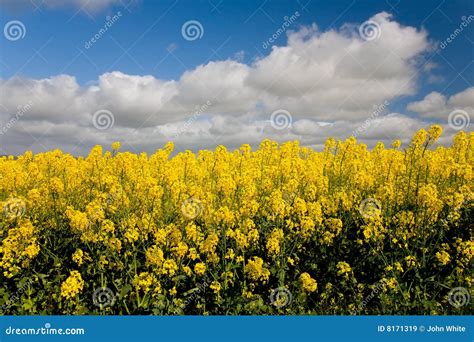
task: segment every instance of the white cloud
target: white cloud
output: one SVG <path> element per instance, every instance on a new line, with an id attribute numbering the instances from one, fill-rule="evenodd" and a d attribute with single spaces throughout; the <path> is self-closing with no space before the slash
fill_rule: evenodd
<path id="1" fill-rule="evenodd" d="M 425 31 L 403 26 L 396 22 L 386 13 L 380 13 L 370 18 L 379 24 L 381 32 L 380 38 L 369 42 L 360 38 L 354 25 L 345 25 L 341 29 L 323 32 L 313 26 L 289 33 L 287 46 L 273 47 L 269 55 L 248 65 L 236 60 L 214 61 L 187 71 L 177 80 L 163 80 L 150 75 L 128 75 L 118 71 L 102 74 L 93 85 L 81 86 L 73 76 L 61 75 L 39 80 L 20 78 L 0 80 L 0 126 L 9 120 L 26 103 L 32 102 L 32 106 L 23 114 L 18 122 L 1 136 L 3 152 L 19 153 L 28 148 L 43 150 L 47 147 L 60 147 L 81 154 L 94 144 L 120 140 L 131 148 L 153 150 L 163 142 L 173 138 L 181 148 L 204 148 L 222 144 L 236 146 L 242 143 L 258 143 L 264 136 L 279 140 L 300 139 L 304 145 L 318 146 L 327 136 L 346 137 L 371 116 L 374 107 L 416 92 L 418 74 L 426 71 L 420 63 L 431 46 Z M 388 140 L 397 138 L 397 134 L 407 136 L 423 125 L 422 121 L 399 114 L 378 116 L 358 137 L 372 143 L 376 139 Z M 278 109 L 289 110 L 294 124 L 287 130 L 277 130 L 268 123 L 271 113 Z M 93 113 L 105 108 L 113 113 L 115 122 L 113 127 L 105 131 L 96 130 L 92 124 Z M 440 94 L 437 102 L 469 103 L 469 94 L 450 98 L 447 102 Z M 427 99 L 426 104 L 416 107 L 426 111 L 433 99 Z M 198 115 L 192 114 L 206 103 L 211 103 Z"/>
<path id="2" fill-rule="evenodd" d="M 287 47 L 274 47 L 270 55 L 256 63 L 249 79 L 249 83 L 262 91 L 266 102 L 270 109 L 285 108 L 301 117 L 316 117 L 321 120 L 329 120 L 346 119 L 353 120 L 365 117 L 373 106 L 403 95 L 415 93 L 417 69 L 415 60 L 431 48 L 425 32 L 409 27 L 403 27 L 391 20 L 391 16 L 386 13 L 379 13 L 370 19 L 379 23 L 381 38 L 369 42 L 362 40 L 348 25 L 339 31 L 332 30 L 322 33 L 314 26 L 289 35 Z"/>
<path id="3" fill-rule="evenodd" d="M 448 104 L 452 106 L 459 107 L 469 107 L 473 108 L 474 106 L 474 87 L 470 87 L 465 90 L 450 97 Z"/>
<path id="4" fill-rule="evenodd" d="M 73 119 L 77 120 L 82 114 L 82 108 L 84 108 L 84 104 L 82 104 L 84 90 L 78 85 L 74 77 L 66 75 L 61 75 L 50 78 L 36 80 L 17 77 L 5 81 L 0 79 L 0 98 L 2 107 L 0 107 L 6 113 L 15 113 L 19 107 L 31 103 L 33 108 L 25 115 L 25 119 L 37 120 L 42 119 L 53 122 L 60 122 L 69 121 Z"/>
<path id="5" fill-rule="evenodd" d="M 308 119 L 295 120 L 290 128 L 283 130 L 276 130 L 267 120 L 247 121 L 227 115 L 216 115 L 209 118 L 200 118 L 188 126 L 185 126 L 186 120 L 152 127 L 146 127 L 138 129 L 116 126 L 104 131 L 100 131 L 90 126 L 80 126 L 70 123 L 54 123 L 42 121 L 31 121 L 21 120 L 8 131 L 8 145 L 1 144 L 0 154 L 7 152 L 1 150 L 7 148 L 9 153 L 22 153 L 27 149 L 31 149 L 37 152 L 60 148 L 67 152 L 78 154 L 86 154 L 93 145 L 100 144 L 108 146 L 114 141 L 119 140 L 124 144 L 124 149 L 136 152 L 146 151 L 152 152 L 170 140 L 175 142 L 177 150 L 191 149 L 195 151 L 199 149 L 212 148 L 221 143 L 229 148 L 235 148 L 245 143 L 257 146 L 263 138 L 268 138 L 279 141 L 298 140 L 303 145 L 321 148 L 328 137 L 333 137 L 345 139 L 351 136 L 358 127 L 365 127 L 356 138 L 372 147 L 376 142 L 381 141 L 388 145 L 395 139 L 400 139 L 407 144 L 418 129 L 429 126 L 426 122 L 397 113 L 391 113 L 373 120 L 368 127 L 364 121 L 351 122 L 342 120 L 327 124 Z M 450 143 L 453 135 L 457 132 L 444 123 L 443 143 Z M 179 131 L 181 127 L 186 127 L 184 131 Z M 181 132 L 177 137 L 176 132 Z"/>
<path id="6" fill-rule="evenodd" d="M 470 117 L 473 117 L 474 113 L 474 87 L 470 87 L 462 91 L 447 98 L 447 97 L 437 92 L 432 92 L 425 96 L 424 100 L 409 103 L 407 106 L 408 110 L 415 112 L 422 118 L 431 119 L 439 119 L 443 121 L 447 121 L 451 112 L 455 110 L 461 110 L 467 112 Z"/>
<path id="7" fill-rule="evenodd" d="M 434 113 L 438 116 L 442 113 L 446 105 L 446 97 L 438 92 L 432 92 L 426 96 L 423 100 L 409 103 L 407 107 L 408 110 L 419 113 L 422 116 L 426 116 L 428 117 Z"/>

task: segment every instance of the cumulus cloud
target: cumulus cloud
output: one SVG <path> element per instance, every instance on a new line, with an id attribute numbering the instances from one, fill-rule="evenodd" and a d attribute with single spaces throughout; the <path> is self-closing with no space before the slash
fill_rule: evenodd
<path id="1" fill-rule="evenodd" d="M 401 139 L 404 144 L 408 143 L 415 132 L 421 128 L 428 126 L 425 122 L 399 113 L 390 113 L 374 120 L 368 125 L 363 121 L 350 122 L 342 120 L 329 123 L 323 123 L 308 119 L 295 120 L 289 128 L 282 130 L 277 129 L 267 120 L 260 120 L 247 122 L 228 116 L 217 115 L 207 119 L 198 118 L 192 125 L 186 126 L 186 120 L 157 126 L 137 129 L 116 126 L 103 131 L 98 131 L 93 127 L 79 127 L 73 124 L 61 123 L 50 123 L 42 121 L 29 121 L 21 120 L 8 131 L 9 153 L 21 153 L 28 148 L 37 151 L 46 151 L 59 147 L 65 151 L 76 154 L 86 154 L 95 144 L 110 145 L 114 141 L 118 140 L 122 141 L 124 149 L 136 152 L 146 151 L 152 152 L 170 140 L 174 141 L 178 151 L 186 149 L 194 150 L 212 148 L 222 144 L 232 149 L 246 143 L 256 146 L 266 137 L 277 141 L 299 140 L 302 145 L 321 149 L 328 136 L 343 139 L 349 138 L 360 126 L 365 128 L 358 133 L 357 139 L 372 147 L 381 140 L 388 146 L 394 139 Z M 443 125 L 445 130 L 443 143 L 449 143 L 452 136 L 456 132 L 447 125 Z M 187 126 L 185 130 L 179 129 Z"/>
<path id="2" fill-rule="evenodd" d="M 409 103 L 407 107 L 408 110 L 416 112 L 422 114 L 420 115 L 426 114 L 431 115 L 436 112 L 443 109 L 446 105 L 446 97 L 438 92 L 433 92 L 425 96 L 424 100 Z"/>
<path id="3" fill-rule="evenodd" d="M 379 26 L 381 34 L 378 39 L 366 41 L 360 37 L 356 25 L 345 25 L 337 30 L 321 31 L 314 25 L 288 34 L 288 43 L 282 47 L 273 46 L 269 55 L 247 64 L 235 60 L 213 61 L 184 72 L 178 80 L 164 80 L 151 75 L 129 75 L 118 71 L 102 74 L 93 85 L 81 86 L 72 75 L 59 75 L 44 79 L 14 78 L 0 81 L 0 126 L 8 124 L 8 131 L 0 131 L 3 153 L 20 153 L 29 148 L 41 150 L 51 147 L 58 147 L 81 153 L 94 144 L 120 140 L 131 149 L 150 151 L 168 140 L 173 140 L 182 148 L 206 148 L 221 144 L 236 146 L 242 143 L 258 143 L 264 136 L 279 140 L 300 139 L 304 145 L 319 146 L 328 136 L 347 137 L 358 128 L 358 137 L 371 143 L 377 139 L 389 141 L 400 136 L 407 137 L 423 125 L 423 121 L 387 111 L 371 117 L 374 107 L 393 102 L 400 97 L 416 93 L 418 75 L 427 70 L 423 66 L 423 55 L 432 48 L 425 31 L 400 25 L 388 14 L 384 12 L 371 17 Z M 439 93 L 416 107 L 421 116 L 436 109 L 436 102 L 445 106 L 470 103 L 470 94 L 456 96 L 446 99 Z M 114 115 L 114 125 L 106 130 L 97 130 L 93 124 L 94 113 L 100 110 L 108 110 Z M 291 113 L 291 124 L 284 130 L 276 128 L 269 120 L 274 110 L 285 110 Z M 27 104 L 29 108 L 19 115 L 19 109 Z M 12 119 L 19 117 L 12 126 Z"/>
<path id="4" fill-rule="evenodd" d="M 360 38 L 352 26 L 347 25 L 338 31 L 334 30 L 320 32 L 316 26 L 300 30 L 289 35 L 287 47 L 273 47 L 270 55 L 256 63 L 249 79 L 249 83 L 258 89 L 263 90 L 265 101 L 272 110 L 284 107 L 302 117 L 316 117 L 323 120 L 351 119 L 355 120 L 366 116 L 373 106 L 400 96 L 414 94 L 416 87 L 417 59 L 431 49 L 426 32 L 417 30 L 411 27 L 404 27 L 392 20 L 390 15 L 384 12 L 376 15 L 370 19 L 378 23 L 381 34 L 380 38 L 369 42 Z"/>
<path id="5" fill-rule="evenodd" d="M 407 105 L 407 109 L 418 114 L 421 118 L 434 119 L 445 121 L 449 119 L 449 114 L 454 111 L 457 110 L 465 111 L 472 118 L 474 114 L 474 87 L 470 87 L 462 91 L 449 97 L 449 98 L 438 92 L 432 92 L 425 96 L 423 100 L 415 102 L 412 102 Z"/>
<path id="6" fill-rule="evenodd" d="M 82 108 L 84 108 L 84 104 L 82 104 L 84 90 L 77 83 L 75 78 L 67 75 L 61 75 L 50 78 L 35 80 L 16 77 L 5 81 L 1 79 L 0 84 L 1 103 L 3 111 L 7 113 L 15 113 L 19 107 L 32 103 L 31 109 L 25 117 L 28 120 L 37 120 L 42 119 L 53 122 L 63 122 L 78 119 L 82 114 Z"/>

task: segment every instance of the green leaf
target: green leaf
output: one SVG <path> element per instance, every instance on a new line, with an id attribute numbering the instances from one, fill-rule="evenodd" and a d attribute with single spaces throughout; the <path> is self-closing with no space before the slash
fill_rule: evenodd
<path id="1" fill-rule="evenodd" d="M 126 285 L 121 288 L 118 296 L 120 300 L 121 299 L 124 298 L 132 289 L 131 285 L 129 284 Z"/>

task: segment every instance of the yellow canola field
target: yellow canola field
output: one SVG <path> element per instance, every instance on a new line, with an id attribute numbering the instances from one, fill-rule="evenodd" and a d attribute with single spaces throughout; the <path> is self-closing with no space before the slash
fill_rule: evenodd
<path id="1" fill-rule="evenodd" d="M 104 152 L 101 146 L 94 147 L 86 158 L 69 155 L 58 150 L 34 155 L 30 151 L 21 156 L 0 158 L 0 288 L 0 313 L 8 314 L 307 314 L 472 314 L 469 296 L 472 288 L 472 262 L 474 247 L 472 236 L 474 133 L 458 133 L 450 147 L 437 146 L 436 141 L 441 134 L 441 126 L 434 125 L 427 131 L 421 129 L 404 149 L 397 140 L 389 149 L 380 143 L 370 150 L 352 138 L 345 141 L 327 140 L 323 152 L 300 146 L 297 141 L 280 144 L 265 139 L 254 152 L 248 144 L 233 152 L 220 145 L 215 151 L 181 152 L 172 157 L 173 144 L 169 143 L 152 155 L 120 152 L 120 143 L 113 143 L 111 151 Z"/>

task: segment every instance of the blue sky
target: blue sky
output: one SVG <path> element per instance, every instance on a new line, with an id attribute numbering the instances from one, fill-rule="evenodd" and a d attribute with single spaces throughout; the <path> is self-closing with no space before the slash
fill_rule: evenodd
<path id="1" fill-rule="evenodd" d="M 432 92 L 444 97 L 446 110 L 458 109 L 449 103 L 449 97 L 460 93 L 461 100 L 452 102 L 471 117 L 470 101 L 473 93 L 468 91 L 474 83 L 474 22 L 467 24 L 445 48 L 439 47 L 469 16 L 474 14 L 473 2 L 468 0 L 442 1 L 323 1 L 309 0 L 287 1 L 248 1 L 210 0 L 197 1 L 103 0 L 94 3 L 83 0 L 62 1 L 50 0 L 1 1 L 0 21 L 3 26 L 16 19 L 25 26 L 24 38 L 11 40 L 2 35 L 0 43 L 1 76 L 4 88 L 10 86 L 13 80 L 20 79 L 26 82 L 25 94 L 35 92 L 35 82 L 65 74 L 75 78 L 78 96 L 99 84 L 101 75 L 117 72 L 127 76 L 151 77 L 162 82 L 172 81 L 179 82 L 183 76 L 212 62 L 233 61 L 239 65 L 229 67 L 251 66 L 269 57 L 273 49 L 261 46 L 285 23 L 285 17 L 290 17 L 298 11 L 298 16 L 271 45 L 281 48 L 281 56 L 286 56 L 284 50 L 289 44 L 287 35 L 317 26 L 315 30 L 293 47 L 294 51 L 312 37 L 333 30 L 341 35 L 356 40 L 361 38 L 352 36 L 360 25 L 381 12 L 391 16 L 387 21 L 425 33 L 426 48 L 407 56 L 402 70 L 405 74 L 410 65 L 417 64 L 413 71 L 418 73 L 410 91 L 386 95 L 389 103 L 383 114 L 401 113 L 410 118 L 419 118 L 424 122 L 443 122 L 441 114 L 429 114 L 426 103 L 419 103 Z M 97 132 L 101 137 L 90 134 L 78 140 L 76 145 L 67 143 L 56 135 L 41 135 L 40 126 L 49 131 L 61 130 L 61 124 L 76 124 L 80 127 L 88 126 L 83 122 L 57 117 L 49 118 L 42 114 L 34 115 L 35 106 L 31 105 L 15 126 L 1 136 L 4 153 L 19 153 L 28 148 L 39 151 L 57 146 L 80 154 L 95 143 L 107 143 L 127 134 L 119 129 L 133 128 L 136 135 L 141 124 L 132 124 L 121 114 L 114 117 L 116 131 Z M 201 143 L 200 131 L 220 131 L 220 136 L 227 136 L 226 131 L 217 127 L 221 116 L 234 117 L 244 115 L 238 124 L 251 122 L 256 128 L 262 121 L 262 113 L 256 113 L 263 105 L 264 111 L 287 110 L 282 99 L 288 96 L 284 87 L 274 91 L 278 98 L 269 99 L 262 93 L 244 113 L 234 114 L 238 109 L 233 104 L 208 112 L 198 113 L 196 120 L 190 122 L 192 111 L 185 115 L 176 115 L 180 119 L 158 120 L 154 126 L 145 125 L 150 133 L 163 135 L 156 143 L 165 141 L 168 124 L 184 125 L 188 131 L 182 137 L 182 147 L 195 149 L 221 143 L 236 145 L 242 142 L 240 138 L 218 141 L 214 138 Z M 5 126 L 15 114 L 11 108 L 17 108 L 6 95 L 23 91 L 15 85 L 15 89 L 5 88 L 2 97 L 2 121 Z M 182 36 L 182 25 L 191 20 L 198 21 L 203 29 L 201 38 L 190 41 Z M 333 121 L 326 115 L 319 115 L 302 106 L 303 117 L 291 112 L 294 125 L 299 120 L 311 120 L 319 125 Z M 89 49 L 84 46 L 103 27 L 108 19 L 120 13 L 120 17 Z M 382 30 L 378 40 L 392 39 L 391 52 L 396 53 L 398 43 L 402 50 L 411 48 L 407 42 L 396 42 Z M 314 55 L 305 57 L 324 65 L 326 52 L 313 48 Z M 347 117 L 336 117 L 334 121 L 365 122 L 363 116 L 349 113 Z M 278 140 L 297 138 L 301 130 L 291 135 L 268 131 L 269 136 Z M 148 150 L 152 147 L 133 138 L 128 148 Z M 374 128 L 366 129 L 368 142 L 380 137 Z M 323 93 L 332 93 L 329 87 L 314 95 L 324 103 Z M 374 96 L 372 107 L 383 103 L 384 97 Z M 141 79 L 132 87 L 152 87 Z M 105 101 L 90 110 L 89 116 L 109 102 Z M 195 101 L 193 108 L 206 102 L 205 96 Z M 259 71 L 254 68 L 248 72 L 252 80 Z M 349 123 L 352 130 L 334 130 L 347 135 L 355 129 Z M 317 146 L 322 143 L 318 141 L 308 141 L 308 145 Z M 240 88 L 230 90 L 238 99 Z M 416 113 L 406 108 L 421 108 L 422 113 Z M 369 78 L 371 72 L 369 63 L 365 68 Z M 144 101 L 139 97 L 133 97 L 130 101 Z M 415 128 L 416 124 L 410 121 L 410 131 Z M 385 132 L 381 138 L 393 139 Z M 300 121 L 299 126 L 307 125 L 308 121 Z M 228 72 L 223 66 L 221 72 L 226 76 Z M 278 65 L 280 57 L 274 57 L 274 62 Z M 333 104 L 323 105 L 329 111 Z M 45 98 L 42 93 L 34 93 L 38 97 Z M 61 94 L 57 94 L 57 101 L 61 101 Z M 413 35 L 414 43 L 420 37 Z M 251 141 L 257 143 L 259 136 Z M 319 103 L 310 99 L 308 103 Z M 202 121 L 210 122 L 207 127 Z"/>
<path id="2" fill-rule="evenodd" d="M 285 17 L 298 11 L 302 14 L 295 26 L 316 24 L 323 30 L 338 27 L 348 22 L 360 23 L 376 13 L 386 11 L 393 14 L 397 21 L 405 25 L 425 28 L 433 40 L 441 42 L 459 25 L 462 16 L 474 13 L 474 4 L 470 1 L 370 1 L 311 1 L 307 0 L 291 1 L 259 1 L 177 0 L 129 2 L 123 0 L 123 4 L 129 4 L 128 10 L 120 3 L 102 10 L 85 12 L 73 7 L 48 10 L 44 4 L 36 10 L 22 11 L 2 11 L 1 22 L 20 18 L 28 27 L 27 38 L 16 44 L 2 44 L 2 77 L 7 78 L 18 73 L 37 78 L 63 73 L 75 75 L 80 83 L 93 82 L 101 73 L 117 70 L 130 74 L 151 74 L 160 78 L 177 79 L 185 71 L 211 60 L 232 58 L 239 52 L 244 51 L 244 62 L 249 63 L 261 54 L 266 55 L 270 52 L 262 47 L 262 43 L 273 34 Z M 456 75 L 474 58 L 474 25 L 469 27 L 463 35 L 433 59 L 438 66 L 438 74 L 448 82 L 454 80 L 450 88 L 453 93 L 462 90 L 466 85 L 466 81 Z M 114 14 L 119 10 L 124 16 L 100 42 L 88 50 L 84 48 L 85 42 L 97 32 L 106 20 L 106 16 Z M 204 28 L 203 38 L 197 42 L 187 42 L 181 35 L 181 24 L 192 19 L 200 21 Z M 474 65 L 463 75 L 470 83 L 474 83 Z M 167 49 L 172 44 L 176 45 L 175 55 L 181 62 L 172 57 L 167 58 Z M 440 84 L 427 85 L 427 90 L 443 89 L 444 82 Z M 274 45 L 285 45 L 287 37 L 281 36 Z M 39 50 L 46 61 L 37 55 L 28 63 L 34 53 Z M 81 55 L 78 49 L 83 50 L 91 61 Z M 124 54 L 123 48 L 128 51 L 129 56 Z M 42 1 L 36 0 L 39 6 Z"/>

